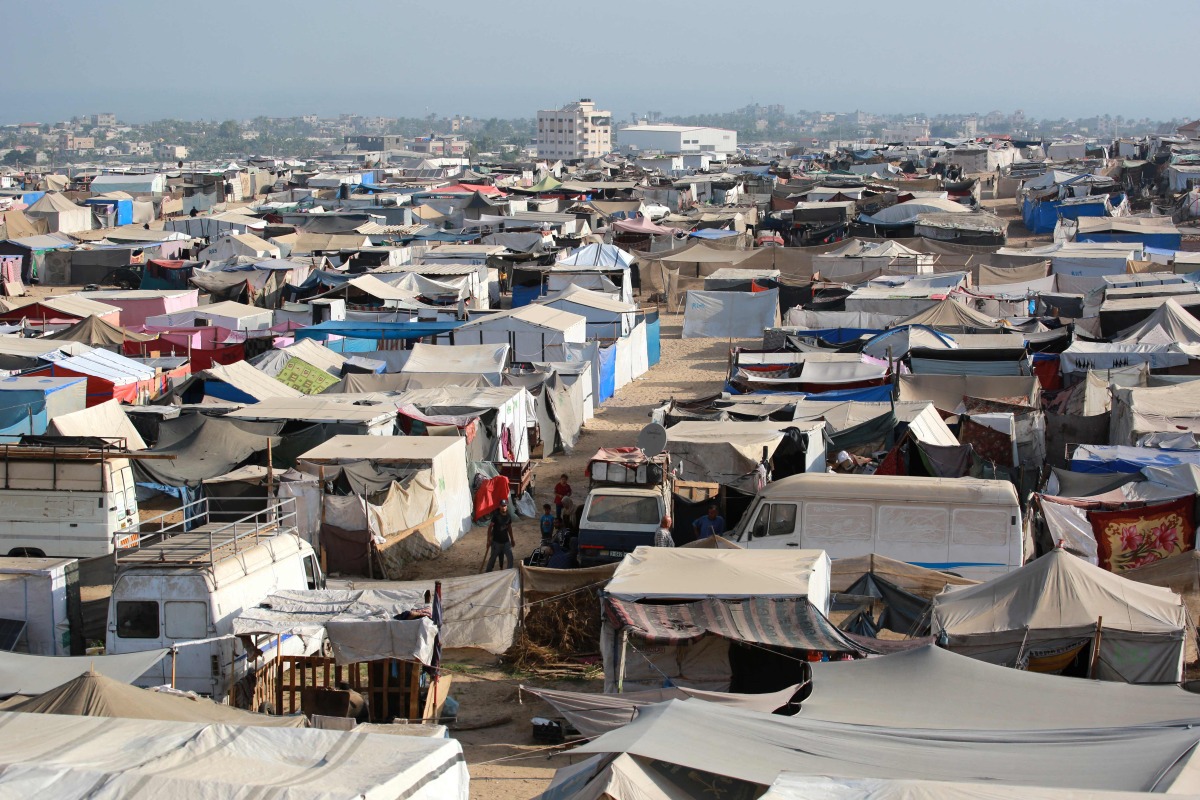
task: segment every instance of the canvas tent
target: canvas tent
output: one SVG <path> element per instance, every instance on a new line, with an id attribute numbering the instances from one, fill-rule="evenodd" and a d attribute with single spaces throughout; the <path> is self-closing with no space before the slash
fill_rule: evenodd
<path id="1" fill-rule="evenodd" d="M 452 344 L 456 346 L 508 344 L 514 361 L 524 363 L 568 360 L 563 345 L 567 343 L 585 344 L 587 336 L 586 319 L 580 315 L 538 304 L 530 304 L 510 310 L 497 312 L 480 317 L 439 336 L 437 340 L 439 345 Z"/>
<path id="2" fill-rule="evenodd" d="M 510 358 L 510 346 L 506 343 L 456 346 L 452 347 L 426 344 L 419 342 L 414 344 L 400 372 L 409 377 L 411 388 L 427 388 L 458 385 L 458 381 L 465 377 L 473 384 L 478 379 L 491 386 L 498 386 Z"/>
<path id="3" fill-rule="evenodd" d="M 772 458 L 787 439 L 793 442 L 798 450 L 793 457 L 802 464 L 805 472 L 823 472 L 825 468 L 825 423 L 820 421 L 774 422 L 740 422 L 682 421 L 668 428 L 668 450 L 679 464 L 678 473 L 685 480 L 713 482 L 749 490 L 755 489 L 755 469 L 761 461 L 765 450 L 768 458 Z"/>
<path id="4" fill-rule="evenodd" d="M 43 338 L 50 340 L 79 342 L 90 346 L 120 351 L 125 342 L 144 342 L 153 340 L 155 336 L 134 333 L 113 324 L 96 315 L 91 315 L 69 327 L 47 335 Z"/>
<path id="5" fill-rule="evenodd" d="M 1163 431 L 1177 433 L 1187 431 L 1200 433 L 1200 408 L 1196 407 L 1196 388 L 1188 382 L 1180 384 L 1156 387 L 1111 387 L 1112 405 L 1110 423 L 1109 442 L 1118 445 L 1136 445 L 1140 437 L 1146 434 Z"/>
<path id="6" fill-rule="evenodd" d="M 603 293 L 571 285 L 556 294 L 541 298 L 537 302 L 555 309 L 585 317 L 589 339 L 614 339 L 626 336 L 631 332 L 635 324 L 636 306 L 622 301 Z"/>
<path id="7" fill-rule="evenodd" d="M 709 291 L 690 290 L 686 294 L 682 338 L 761 338 L 765 329 L 778 326 L 780 321 L 778 308 L 779 294 L 777 289 L 755 292 Z"/>
<path id="8" fill-rule="evenodd" d="M 236 331 L 266 330 L 273 325 L 273 311 L 232 301 L 224 301 L 172 313 L 147 317 L 145 324 L 150 329 L 167 329 L 189 327 L 204 325 Z"/>
<path id="9" fill-rule="evenodd" d="M 197 375 L 203 379 L 205 396 L 238 403 L 256 403 L 271 399 L 304 397 L 303 393 L 271 377 L 244 361 L 239 361 L 227 365 L 215 364 Z"/>
<path id="10" fill-rule="evenodd" d="M 951 587 L 933 599 L 932 616 L 933 634 L 947 636 L 950 650 L 992 663 L 1024 667 L 1034 660 L 1089 652 L 1097 638 L 1098 620 L 1103 617 L 1095 674 L 1102 679 L 1138 683 L 1176 683 L 1181 680 L 1187 638 L 1196 636 L 1188 623 L 1186 605 L 1172 590 L 1137 583 L 1093 565 L 1059 548 L 1015 571 L 977 586 Z"/>
<path id="11" fill-rule="evenodd" d="M 54 192 L 48 192 L 35 203 L 24 211 L 26 217 L 35 220 L 41 219 L 46 221 L 49 233 L 73 233 L 91 230 L 93 226 L 92 210 L 88 207 L 77 205 L 61 194 Z"/>
<path id="12" fill-rule="evenodd" d="M 1156 345 L 1167 345 L 1176 343 L 1189 344 L 1200 344 L 1200 322 L 1173 298 L 1168 298 L 1146 319 L 1116 334 L 1113 341 L 1118 343 Z"/>
<path id="13" fill-rule="evenodd" d="M 90 671 L 98 672 L 114 680 L 128 684 L 133 682 L 167 655 L 168 649 L 155 649 L 135 653 L 72 657 L 31 655 L 0 650 L 0 696 L 20 695 L 33 696 L 48 692 Z"/>
<path id="14" fill-rule="evenodd" d="M 65 800 L 96 797 L 100 786 L 106 796 L 129 797 L 139 793 L 156 797 L 182 797 L 224 800 L 284 789 L 291 800 L 326 800 L 333 797 L 359 797 L 368 800 L 403 797 L 413 800 L 467 800 L 469 779 L 459 743 L 455 739 L 296 728 L 241 727 L 233 725 L 33 714 L 0 713 L 0 742 L 5 768 L 0 777 L 0 793 L 29 796 L 50 795 Z"/>
<path id="15" fill-rule="evenodd" d="M 1095 790 L 1080 791 L 1051 787 L 1019 785 L 997 785 L 993 783 L 896 779 L 816 777 L 782 772 L 764 795 L 758 800 L 808 800 L 819 797 L 824 800 L 946 800 L 1079 800 L 1136 800 L 1145 798 L 1145 793 Z"/>
<path id="16" fill-rule="evenodd" d="M 117 400 L 111 399 L 96 405 L 69 413 L 54 416 L 50 419 L 46 429 L 47 434 L 55 436 L 78 437 L 103 437 L 117 441 L 129 450 L 144 450 L 146 444 L 121 405 Z"/>

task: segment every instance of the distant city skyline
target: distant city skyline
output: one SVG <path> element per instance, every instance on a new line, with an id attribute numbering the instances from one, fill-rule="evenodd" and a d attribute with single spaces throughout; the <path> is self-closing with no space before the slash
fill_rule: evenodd
<path id="1" fill-rule="evenodd" d="M 852 7 L 767 0 L 747 9 L 710 0 L 653 4 L 614 1 L 593 12 L 550 0 L 452 0 L 434 5 L 371 0 L 340 4 L 307 0 L 265 0 L 251 5 L 220 0 L 185 6 L 138 0 L 109 4 L 67 0 L 5 5 L 6 53 L 5 80 L 0 88 L 0 122 L 52 121 L 109 110 L 127 121 L 225 119 L 354 113 L 395 117 L 466 114 L 478 117 L 532 118 L 538 110 L 589 97 L 624 121 L 633 110 L 656 109 L 671 117 L 718 112 L 757 102 L 795 109 L 942 114 L 1023 109 L 1029 117 L 1053 119 L 1104 115 L 1163 120 L 1200 115 L 1194 96 L 1152 63 L 1190 52 L 1200 8 L 1193 0 L 1162 0 L 1153 7 L 1156 24 L 1143 28 L 1137 48 L 1122 47 L 1127 7 L 1105 2 L 1016 0 L 1000 5 L 909 2 L 901 15 L 895 2 L 861 0 Z"/>

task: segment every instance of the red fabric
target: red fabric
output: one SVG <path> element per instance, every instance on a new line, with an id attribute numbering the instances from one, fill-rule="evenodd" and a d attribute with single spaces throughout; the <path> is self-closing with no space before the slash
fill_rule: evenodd
<path id="1" fill-rule="evenodd" d="M 1193 525 L 1193 497 L 1189 495 L 1171 502 L 1118 511 L 1092 511 L 1087 514 L 1098 545 L 1099 567 L 1118 573 L 1194 549 L 1195 529 Z"/>
<path id="2" fill-rule="evenodd" d="M 1062 388 L 1062 381 L 1059 358 L 1044 360 L 1035 360 L 1032 365 L 1033 372 L 1038 378 L 1043 390 L 1048 391 L 1054 391 Z"/>
<path id="3" fill-rule="evenodd" d="M 484 518 L 499 506 L 500 500 L 508 498 L 510 491 L 509 479 L 505 476 L 501 475 L 483 482 L 476 491 L 474 499 L 474 516 L 476 520 Z"/>
<path id="4" fill-rule="evenodd" d="M 1007 434 L 993 429 L 965 417 L 960 424 L 960 443 L 972 445 L 977 455 L 985 460 L 1004 466 L 1013 466 L 1012 438 Z"/>
<path id="5" fill-rule="evenodd" d="M 186 344 L 173 343 L 161 337 L 153 340 L 142 342 L 125 341 L 122 348 L 127 356 L 147 356 L 156 352 L 162 355 L 190 357 L 191 370 L 197 372 L 209 369 L 215 364 L 228 365 L 245 359 L 245 351 L 244 344 L 239 343 L 223 346 L 217 346 L 211 349 L 188 348 Z"/>
<path id="6" fill-rule="evenodd" d="M 768 291 L 766 287 L 759 286 L 757 283 L 752 281 L 751 286 L 751 292 L 756 293 Z"/>
<path id="7" fill-rule="evenodd" d="M 902 464 L 900 454 L 900 446 L 898 445 L 890 450 L 882 461 L 874 474 L 879 475 L 898 475 L 902 474 L 900 470 Z"/>

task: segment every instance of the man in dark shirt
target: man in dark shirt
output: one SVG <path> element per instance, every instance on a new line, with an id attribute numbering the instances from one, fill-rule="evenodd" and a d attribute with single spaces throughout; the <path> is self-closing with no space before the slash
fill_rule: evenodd
<path id="1" fill-rule="evenodd" d="M 487 564 L 486 571 L 491 572 L 498 561 L 501 561 L 501 569 L 509 569 L 513 567 L 513 552 L 512 547 L 515 542 L 513 533 L 512 522 L 507 499 L 502 499 L 499 508 L 492 513 L 488 531 L 490 539 L 491 551 Z"/>

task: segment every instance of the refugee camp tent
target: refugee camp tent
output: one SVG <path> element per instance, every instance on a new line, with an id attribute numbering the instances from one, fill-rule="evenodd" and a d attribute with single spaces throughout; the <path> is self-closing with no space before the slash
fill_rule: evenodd
<path id="1" fill-rule="evenodd" d="M 52 416 L 45 430 L 48 435 L 70 437 L 102 437 L 128 449 L 136 451 L 147 448 L 145 442 L 119 402 L 114 398 L 89 407 Z M 84 379 L 61 379 L 47 378 L 27 380 L 62 380 L 81 381 Z"/>
<path id="2" fill-rule="evenodd" d="M 429 428 L 421 417 L 435 417 L 438 424 L 460 427 L 458 417 L 479 417 L 481 425 L 469 447 L 470 459 L 516 463 L 525 463 L 530 459 L 528 431 L 535 418 L 534 402 L 525 386 L 474 387 L 449 385 L 435 388 L 406 390 L 390 400 L 399 410 L 399 423 L 406 431 L 418 429 L 405 421 L 405 417 L 420 423 L 421 429 Z"/>
<path id="3" fill-rule="evenodd" d="M 393 405 L 366 405 L 328 399 L 318 396 L 308 396 L 297 392 L 293 395 L 273 396 L 232 411 L 225 415 L 228 419 L 250 421 L 317 424 L 322 425 L 327 435 L 338 434 L 390 437 L 394 434 L 396 413 Z"/>
<path id="4" fill-rule="evenodd" d="M 141 792 L 158 797 L 192 797 L 224 800 L 284 787 L 293 800 L 321 800 L 342 795 L 372 799 L 404 797 L 414 800 L 467 800 L 469 779 L 459 743 L 455 739 L 299 728 L 240 727 L 236 725 L 36 714 L 0 713 L 0 743 L 7 766 L 0 778 L 0 792 L 16 794 L 51 794 L 63 800 L 79 800 L 96 795 L 98 785 L 111 795 L 125 797 Z"/>
<path id="5" fill-rule="evenodd" d="M 289 716 L 273 716 L 245 711 L 200 697 L 174 694 L 135 687 L 90 670 L 49 691 L 30 697 L 19 698 L 0 704 L 0 710 L 10 712 L 208 723 L 261 727 L 307 727 L 307 720 L 303 715 Z"/>
<path id="6" fill-rule="evenodd" d="M 635 262 L 635 256 L 613 245 L 593 243 L 563 254 L 556 260 L 556 265 L 583 267 L 629 267 Z"/>
<path id="7" fill-rule="evenodd" d="M 1141 322 L 1117 333 L 1113 341 L 1119 343 L 1155 345 L 1165 345 L 1174 343 L 1191 344 L 1200 344 L 1200 322 L 1173 298 L 1167 298 L 1151 315 Z"/>
<path id="8" fill-rule="evenodd" d="M 754 786 L 768 786 L 782 770 L 846 777 L 915 778 L 942 781 L 985 781 L 990 785 L 1034 785 L 1089 790 L 1162 791 L 1179 781 L 1183 792 L 1192 791 L 1193 783 L 1186 764 L 1200 732 L 1175 728 L 1118 728 L 1100 735 L 1095 731 L 936 731 L 842 725 L 762 713 L 693 700 L 672 700 L 642 710 L 634 721 L 575 749 L 577 754 L 628 754 L 645 762 L 662 762 L 668 774 L 710 774 L 747 782 L 747 796 L 754 796 Z M 588 771 L 579 766 L 570 768 L 585 781 Z M 595 761 L 592 770 L 604 767 L 605 760 Z M 584 790 L 577 797 L 598 797 Z"/>
<path id="9" fill-rule="evenodd" d="M 187 364 L 168 372 L 160 372 L 154 368 L 119 354 L 100 349 L 93 349 L 83 354 L 60 359 L 30 374 L 39 376 L 66 377 L 87 377 L 87 403 L 89 407 L 114 399 L 130 404 L 139 404 L 162 394 L 168 389 L 173 378 L 183 378 L 191 372 Z"/>
<path id="10" fill-rule="evenodd" d="M 932 618 L 933 634 L 948 636 L 948 649 L 992 663 L 1025 668 L 1031 663 L 1052 657 L 1069 662 L 1076 652 L 1086 658 L 1099 637 L 1099 655 L 1092 661 L 1097 678 L 1134 683 L 1178 683 L 1182 678 L 1185 640 L 1195 635 L 1187 619 L 1187 609 L 1179 595 L 1167 589 L 1137 583 L 1093 565 L 1059 548 L 1011 573 L 974 587 L 951 587 L 933 599 Z"/>
<path id="11" fill-rule="evenodd" d="M 922 198 L 894 204 L 872 215 L 860 215 L 860 223 L 882 227 L 897 227 L 915 224 L 921 214 L 937 213 L 970 214 L 971 209 L 953 200 L 937 198 Z"/>
<path id="12" fill-rule="evenodd" d="M 556 294 L 541 298 L 536 302 L 550 307 L 585 317 L 589 339 L 614 339 L 626 336 L 631 332 L 635 324 L 636 306 L 619 300 L 603 293 L 572 285 Z"/>
<path id="13" fill-rule="evenodd" d="M 46 220 L 49 233 L 73 233 L 90 230 L 94 227 L 92 211 L 89 207 L 77 205 L 61 194 L 54 192 L 48 192 L 35 203 L 24 211 L 27 217 L 34 220 L 41 219 Z"/>
<path id="14" fill-rule="evenodd" d="M 1140 437 L 1148 433 L 1167 431 L 1178 433 L 1183 431 L 1200 432 L 1200 409 L 1197 405 L 1195 387 L 1187 382 L 1175 385 L 1156 387 L 1124 387 L 1114 386 L 1111 391 L 1112 403 L 1109 442 L 1118 445 L 1136 445 Z"/>
<path id="15" fill-rule="evenodd" d="M 508 343 L 452 346 L 431 345 L 418 342 L 413 345 L 409 356 L 401 369 L 401 374 L 409 376 L 411 388 L 427 388 L 456 385 L 465 376 L 472 385 L 476 379 L 488 385 L 498 386 L 510 358 L 511 349 Z"/>
<path id="16" fill-rule="evenodd" d="M 60 296 L 44 297 L 31 303 L 0 312 L 0 322 L 18 323 L 23 321 L 25 325 L 45 330 L 51 326 L 65 326 L 72 325 L 90 316 L 96 316 L 117 327 L 121 324 L 119 308 L 77 295 Z"/>
<path id="17" fill-rule="evenodd" d="M 138 334 L 112 324 L 95 315 L 91 315 L 69 327 L 46 335 L 45 339 L 49 340 L 78 342 L 96 348 L 110 349 L 120 353 L 126 342 L 145 342 L 155 339 L 153 335 Z"/>
<path id="18" fill-rule="evenodd" d="M 200 252 L 198 258 L 203 261 L 220 262 L 239 257 L 246 257 L 255 259 L 276 258 L 281 258 L 282 254 L 278 246 L 270 243 L 251 233 L 230 234 L 222 236 L 215 241 L 211 245 Z"/>
<path id="19" fill-rule="evenodd" d="M 0 379 L 0 440 L 14 443 L 21 434 L 39 435 L 46 432 L 49 420 L 84 409 L 86 402 L 86 379 L 81 377 L 34 377 L 14 376 Z"/>
<path id="20" fill-rule="evenodd" d="M 686 293 L 682 338 L 760 338 L 766 328 L 779 326 L 778 289 L 755 292 L 709 291 L 690 290 Z"/>
<path id="21" fill-rule="evenodd" d="M 965 303 L 947 297 L 923 311 L 896 323 L 896 327 L 903 326 L 922 325 L 949 333 L 958 333 L 1000 331 L 1002 327 L 997 320 L 968 307 Z"/>
<path id="22" fill-rule="evenodd" d="M 509 344 L 513 362 L 524 363 L 568 360 L 564 343 L 585 343 L 587 338 L 586 320 L 583 316 L 544 305 L 530 304 L 515 309 L 497 312 L 479 317 L 437 337 L 438 345 L 485 345 Z"/>
<path id="23" fill-rule="evenodd" d="M 931 645 L 881 657 L 853 662 L 834 662 L 812 665 L 813 692 L 803 702 L 800 714 L 805 719 L 869 726 L 947 730 L 1063 730 L 1194 724 L 1200 719 L 1200 697 L 1175 686 L 1141 686 L 1103 681 L 1066 680 L 1059 676 L 1003 668 Z M 979 702 L 981 687 L 986 687 L 987 702 Z"/>
<path id="24" fill-rule="evenodd" d="M 750 491 L 757 489 L 756 469 L 763 459 L 764 448 L 768 459 L 774 458 L 786 440 L 789 444 L 789 460 L 806 472 L 823 472 L 825 468 L 825 423 L 820 421 L 774 422 L 738 422 L 682 421 L 667 429 L 669 451 L 678 463 L 678 476 L 686 480 L 718 483 Z"/>
<path id="25" fill-rule="evenodd" d="M 938 410 L 947 414 L 962 413 L 964 396 L 986 398 L 1011 398 L 1004 402 L 1026 404 L 1035 409 L 1040 408 L 1040 385 L 1036 376 L 914 375 L 900 374 L 898 378 L 898 399 L 904 401 L 931 401 Z"/>
<path id="26" fill-rule="evenodd" d="M 256 403 L 275 398 L 291 399 L 303 397 L 303 393 L 271 377 L 243 360 L 226 365 L 216 364 L 197 374 L 198 379 L 203 380 L 204 396 L 237 403 Z"/>
<path id="27" fill-rule="evenodd" d="M 92 671 L 129 685 L 156 664 L 169 652 L 164 648 L 133 653 L 90 656 L 46 656 L 0 651 L 0 697 L 18 695 L 29 697 L 51 691 L 79 676 Z"/>
<path id="28" fill-rule="evenodd" d="M 206 324 L 210 326 L 239 331 L 267 330 L 273 323 L 273 311 L 232 301 L 220 302 L 172 313 L 147 317 L 145 324 L 150 329 L 167 329 L 189 327 Z"/>
<path id="29" fill-rule="evenodd" d="M 850 778 L 817 777 L 781 772 L 769 790 L 758 800 L 807 800 L 818 797 L 828 800 L 912 800 L 919 797 L 925 800 L 968 798 L 975 800 L 1073 800 L 1084 797 L 1095 800 L 1135 800 L 1145 797 L 1144 793 L 1134 792 L 1094 790 L 1081 791 L 1051 787 L 1020 785 L 997 785 L 993 783 L 896 779 Z"/>
<path id="30" fill-rule="evenodd" d="M 108 290 L 90 291 L 85 294 L 87 299 L 105 303 L 121 309 L 121 324 L 127 327 L 144 326 L 148 317 L 171 314 L 198 306 L 198 289 L 193 289 L 165 290 L 144 289 L 130 290 Z"/>

